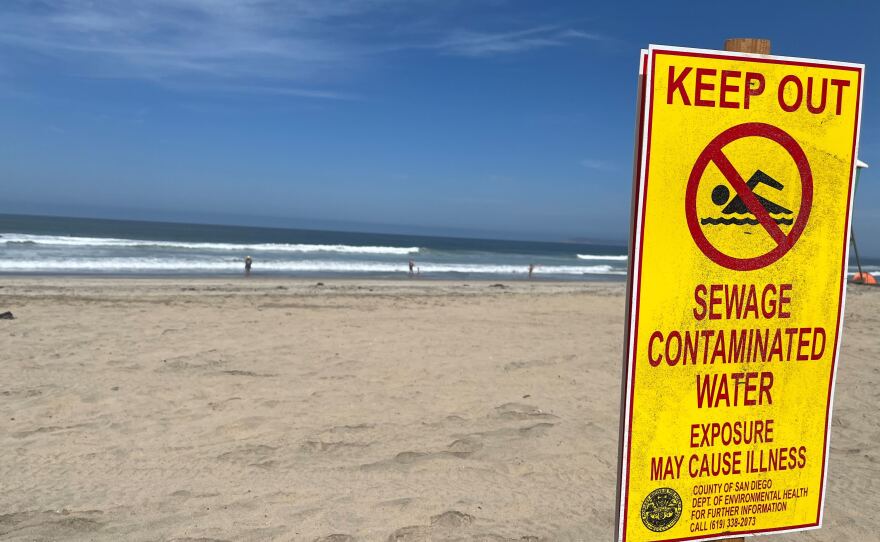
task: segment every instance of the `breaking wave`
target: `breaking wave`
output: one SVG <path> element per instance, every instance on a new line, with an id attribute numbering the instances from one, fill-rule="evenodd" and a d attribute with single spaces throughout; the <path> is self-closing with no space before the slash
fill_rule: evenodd
<path id="1" fill-rule="evenodd" d="M 36 260 L 0 260 L 0 272 L 11 272 L 136 273 L 178 273 L 182 272 L 199 273 L 241 273 L 243 264 L 237 260 L 205 260 L 189 259 L 112 257 L 108 258 L 78 258 L 62 259 L 44 258 Z M 408 273 L 407 263 L 356 261 L 308 260 L 255 261 L 254 272 L 292 273 Z M 421 274 L 449 273 L 504 275 L 528 274 L 525 266 L 481 264 L 426 263 L 419 264 Z M 536 266 L 534 274 L 567 275 L 624 275 L 625 271 L 615 269 L 609 265 L 588 266 Z"/>
<path id="2" fill-rule="evenodd" d="M 616 261 L 626 261 L 628 257 L 625 255 L 603 255 L 581 254 L 577 254 L 577 259 L 588 260 L 593 260 Z"/>
<path id="3" fill-rule="evenodd" d="M 20 244 L 73 247 L 136 247 L 249 252 L 320 253 L 375 254 L 403 255 L 419 253 L 419 247 L 359 246 L 336 244 L 300 244 L 266 243 L 244 244 L 149 240 L 38 235 L 4 233 L 0 235 L 0 240 L 8 245 Z"/>

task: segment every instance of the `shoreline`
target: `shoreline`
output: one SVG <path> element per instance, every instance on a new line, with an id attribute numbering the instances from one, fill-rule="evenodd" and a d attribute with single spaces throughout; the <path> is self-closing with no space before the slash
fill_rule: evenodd
<path id="1" fill-rule="evenodd" d="M 54 280 L 61 281 L 120 281 L 147 282 L 152 281 L 170 283 L 175 281 L 224 282 L 232 284 L 265 283 L 272 282 L 302 284 L 311 284 L 324 281 L 334 284 L 359 283 L 384 284 L 440 284 L 472 284 L 502 283 L 506 285 L 553 284 L 573 285 L 578 284 L 614 284 L 625 286 L 627 276 L 591 276 L 584 278 L 535 277 L 531 279 L 516 277 L 475 277 L 459 278 L 418 276 L 414 277 L 400 276 L 317 275 L 313 276 L 256 274 L 246 277 L 241 274 L 185 274 L 77 273 L 73 274 L 59 273 L 6 273 L 0 273 L 0 282 L 19 282 L 33 280 L 45 282 Z"/>

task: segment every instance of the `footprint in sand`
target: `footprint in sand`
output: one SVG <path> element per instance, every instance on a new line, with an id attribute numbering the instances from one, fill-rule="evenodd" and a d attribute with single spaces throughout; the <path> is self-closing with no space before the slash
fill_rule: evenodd
<path id="1" fill-rule="evenodd" d="M 265 468 L 269 468 L 274 466 L 275 462 L 269 459 L 277 448 L 271 446 L 259 444 L 261 445 L 248 445 L 232 451 L 226 452 L 217 456 L 216 459 L 229 462 L 243 464 Z"/>
<path id="2" fill-rule="evenodd" d="M 0 515 L 0 537 L 10 533 L 14 532 L 27 539 L 52 540 L 62 540 L 82 537 L 104 528 L 104 523 L 92 518 L 102 516 L 104 512 L 99 510 L 77 511 L 70 511 L 65 509 L 60 511 L 29 511 Z"/>
<path id="3" fill-rule="evenodd" d="M 473 436 L 469 436 L 453 441 L 447 448 L 448 452 L 458 457 L 468 457 L 475 453 L 483 448 L 483 443 L 480 438 Z"/>
<path id="4" fill-rule="evenodd" d="M 369 447 L 370 443 L 365 443 L 342 441 L 330 441 L 314 440 L 310 439 L 303 442 L 299 449 L 308 453 L 331 453 L 364 448 Z"/>
<path id="5" fill-rule="evenodd" d="M 476 517 L 453 509 L 431 517 L 429 525 L 414 525 L 401 528 L 393 532 L 388 538 L 387 542 L 447 542 L 467 540 L 473 542 L 537 542 L 539 538 L 532 536 L 523 536 L 519 538 L 510 538 L 494 533 L 478 532 Z"/>
<path id="6" fill-rule="evenodd" d="M 503 404 L 495 408 L 496 414 L 499 418 L 507 420 L 550 419 L 559 419 L 559 417 L 545 412 L 538 407 L 528 404 L 511 402 Z"/>

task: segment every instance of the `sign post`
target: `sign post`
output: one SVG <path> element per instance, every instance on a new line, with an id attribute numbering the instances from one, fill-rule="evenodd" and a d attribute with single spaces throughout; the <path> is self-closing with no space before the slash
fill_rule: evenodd
<path id="1" fill-rule="evenodd" d="M 839 350 L 863 75 L 862 65 L 771 56 L 765 40 L 728 40 L 727 48 L 748 47 L 759 54 L 650 46 L 647 57 L 634 219 L 622 416 L 617 537 L 618 541 L 715 540 L 751 534 L 817 529 L 822 522 L 834 380 Z"/>
<path id="2" fill-rule="evenodd" d="M 870 284 L 869 280 L 863 271 L 861 266 L 854 229 L 851 229 L 851 242 L 854 253 L 856 259 L 858 275 L 857 274 L 858 279 L 853 281 L 856 283 L 860 282 L 864 284 Z M 860 160 L 857 160 L 856 167 L 856 179 L 855 181 L 854 192 L 857 191 L 858 184 L 862 170 L 868 168 L 868 165 Z"/>

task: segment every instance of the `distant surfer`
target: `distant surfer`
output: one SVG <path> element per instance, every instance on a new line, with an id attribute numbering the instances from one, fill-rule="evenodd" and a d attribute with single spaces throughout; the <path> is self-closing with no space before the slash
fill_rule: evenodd
<path id="1" fill-rule="evenodd" d="M 415 263 L 412 259 L 410 259 L 408 264 L 409 268 L 409 275 L 412 276 L 414 275 Z"/>
<path id="2" fill-rule="evenodd" d="M 245 271 L 245 276 L 249 276 L 251 271 L 252 263 L 252 259 L 250 255 L 246 256 L 244 261 Z"/>

